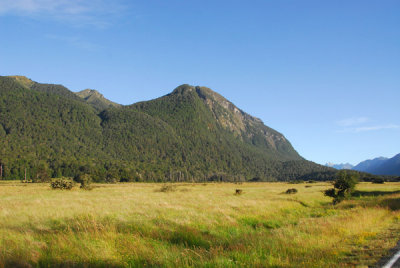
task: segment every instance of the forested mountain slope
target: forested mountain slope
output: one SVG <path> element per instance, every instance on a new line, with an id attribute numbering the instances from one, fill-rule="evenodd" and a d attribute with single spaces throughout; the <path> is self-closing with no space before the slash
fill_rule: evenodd
<path id="1" fill-rule="evenodd" d="M 60 85 L 40 84 L 21 76 L 0 77 L 0 138 L 2 142 L 0 160 L 3 165 L 3 178 L 21 179 L 26 167 L 29 178 L 35 178 L 42 174 L 53 176 L 71 176 L 81 173 L 90 173 L 98 181 L 151 181 L 258 180 L 330 179 L 335 170 L 305 160 L 298 154 L 282 134 L 264 125 L 262 121 L 247 114 L 218 94 L 207 88 L 182 85 L 169 94 L 160 98 L 127 106 L 120 106 L 97 96 L 93 102 L 77 95 Z"/>

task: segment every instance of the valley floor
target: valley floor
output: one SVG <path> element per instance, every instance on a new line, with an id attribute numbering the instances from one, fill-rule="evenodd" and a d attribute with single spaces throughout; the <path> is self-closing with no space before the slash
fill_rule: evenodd
<path id="1" fill-rule="evenodd" d="M 285 183 L 248 183 L 240 184 L 220 183 L 198 184 L 171 184 L 169 188 L 159 184 L 132 183 L 110 184 L 96 184 L 92 191 L 84 191 L 77 187 L 70 191 L 51 190 L 48 184 L 25 184 L 17 182 L 0 182 L 0 267 L 99 267 L 178 267 L 182 266 L 233 267 L 331 267 L 362 265 L 373 265 L 396 244 L 400 234 L 400 183 L 387 183 L 383 184 L 359 183 L 355 197 L 336 206 L 331 206 L 331 199 L 324 196 L 322 191 L 332 186 L 328 183 L 289 184 Z M 290 195 L 283 193 L 290 188 L 296 188 L 299 192 Z M 235 195 L 236 189 L 243 189 L 241 195 Z"/>

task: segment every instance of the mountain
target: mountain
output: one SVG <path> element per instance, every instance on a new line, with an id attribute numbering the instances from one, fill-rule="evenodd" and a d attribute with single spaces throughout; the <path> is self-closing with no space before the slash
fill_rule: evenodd
<path id="1" fill-rule="evenodd" d="M 130 106 L 131 109 L 137 110 L 161 119 L 166 122 L 174 128 L 178 134 L 183 135 L 189 127 L 192 133 L 202 133 L 201 137 L 210 140 L 214 140 L 218 143 L 222 143 L 240 142 L 240 144 L 231 144 L 238 146 L 251 146 L 253 150 L 259 151 L 275 159 L 284 160 L 304 160 L 294 149 L 290 143 L 282 134 L 264 125 L 262 121 L 245 113 L 223 97 L 210 89 L 203 87 L 195 87 L 188 85 L 182 85 L 169 94 L 156 100 L 138 103 Z M 219 147 L 217 143 L 213 145 Z"/>
<path id="2" fill-rule="evenodd" d="M 123 106 L 107 101 L 98 91 L 86 90 L 75 94 L 61 85 L 41 84 L 22 76 L 4 77 L 0 76 L 0 139 L 2 143 L 0 150 L 0 161 L 3 166 L 3 177 L 11 179 L 21 178 L 27 168 L 28 177 L 34 179 L 46 174 L 53 177 L 66 176 L 73 176 L 79 173 L 90 173 L 96 181 L 198 181 L 213 180 L 221 181 L 314 179 L 319 180 L 332 178 L 336 170 L 303 159 L 282 134 L 264 125 L 262 121 L 246 113 L 217 93 L 208 88 L 185 85 L 180 86 L 165 96 L 149 101 Z"/>
<path id="3" fill-rule="evenodd" d="M 369 160 L 366 160 L 361 162 L 352 168 L 355 170 L 375 174 L 374 171 L 388 159 L 384 157 L 380 157 Z"/>
<path id="4" fill-rule="evenodd" d="M 374 170 L 373 174 L 391 175 L 395 175 L 400 176 L 400 154 L 398 154 L 393 157 L 387 160 Z"/>
<path id="5" fill-rule="evenodd" d="M 76 92 L 75 94 L 100 111 L 109 108 L 115 107 L 119 107 L 122 105 L 113 102 L 105 98 L 102 94 L 95 90 L 91 89 L 86 89 L 79 92 Z"/>
<path id="6" fill-rule="evenodd" d="M 353 167 L 354 166 L 349 163 L 341 164 L 328 163 L 326 164 L 325 165 L 325 166 L 330 167 L 337 169 L 352 169 Z"/>
<path id="7" fill-rule="evenodd" d="M 366 172 L 377 175 L 395 175 L 400 176 L 400 154 L 398 154 L 393 157 L 389 159 L 384 157 L 381 157 L 370 160 L 367 160 L 362 162 L 353 168 L 353 169 Z"/>

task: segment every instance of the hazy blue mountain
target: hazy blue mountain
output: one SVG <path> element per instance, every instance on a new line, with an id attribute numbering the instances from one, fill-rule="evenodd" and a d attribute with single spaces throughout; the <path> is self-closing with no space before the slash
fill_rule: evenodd
<path id="1" fill-rule="evenodd" d="M 324 166 L 331 167 L 337 169 L 353 169 L 353 165 L 352 165 L 349 163 L 333 164 L 335 163 L 328 163 Z"/>
<path id="2" fill-rule="evenodd" d="M 370 173 L 375 174 L 376 169 L 385 162 L 388 158 L 383 157 L 380 157 L 369 160 L 366 160 L 361 162 L 352 168 L 355 170 Z"/>
<path id="3" fill-rule="evenodd" d="M 396 175 L 400 176 L 400 154 L 398 154 L 393 157 L 384 161 L 378 166 L 377 166 L 373 169 L 372 169 L 370 173 L 380 175 Z"/>

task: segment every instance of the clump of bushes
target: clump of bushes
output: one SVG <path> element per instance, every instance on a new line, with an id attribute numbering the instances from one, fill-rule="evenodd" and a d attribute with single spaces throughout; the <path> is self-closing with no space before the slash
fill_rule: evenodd
<path id="1" fill-rule="evenodd" d="M 61 179 L 57 179 L 53 180 L 50 184 L 50 187 L 53 189 L 67 190 L 71 190 L 74 186 L 74 182 L 72 180 L 65 178 L 59 178 Z"/>
<path id="2" fill-rule="evenodd" d="M 295 194 L 299 191 L 298 190 L 294 188 L 289 188 L 291 189 L 286 189 L 288 190 L 284 193 L 289 194 Z"/>
<path id="3" fill-rule="evenodd" d="M 337 204 L 345 199 L 349 198 L 354 191 L 355 187 L 358 182 L 359 177 L 359 173 L 343 170 L 337 173 L 336 179 L 334 182 L 334 188 L 329 189 L 324 192 L 325 195 L 334 198 L 333 200 L 333 204 Z"/>
<path id="4" fill-rule="evenodd" d="M 235 191 L 235 195 L 241 195 L 243 192 L 243 190 L 241 189 L 236 189 Z"/>
<path id="5" fill-rule="evenodd" d="M 172 192 L 176 191 L 176 186 L 170 185 L 163 185 L 159 190 L 159 192 Z"/>
<path id="6" fill-rule="evenodd" d="M 74 181 L 81 184 L 80 188 L 86 190 L 92 190 L 93 188 L 91 184 L 92 182 L 92 177 L 88 174 L 80 174 L 75 177 L 74 176 Z"/>

